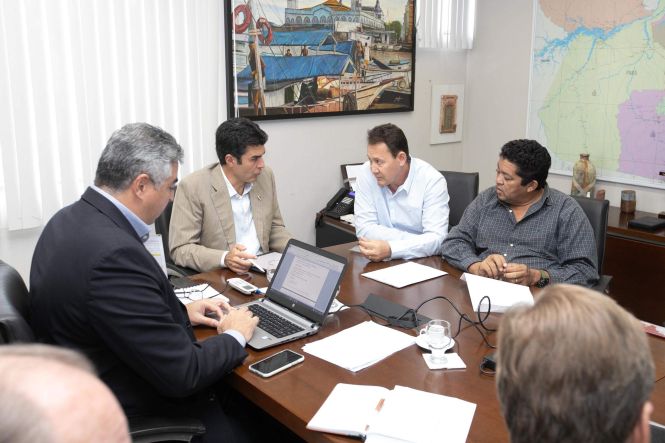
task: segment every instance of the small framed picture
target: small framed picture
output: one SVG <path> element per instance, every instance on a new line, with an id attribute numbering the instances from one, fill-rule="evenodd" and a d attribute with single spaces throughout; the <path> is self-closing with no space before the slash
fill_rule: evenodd
<path id="1" fill-rule="evenodd" d="M 461 141 L 462 137 L 463 108 L 464 94 L 464 85 L 458 84 L 450 85 L 432 85 L 431 112 L 431 120 L 430 143 L 435 144 L 455 142 Z"/>

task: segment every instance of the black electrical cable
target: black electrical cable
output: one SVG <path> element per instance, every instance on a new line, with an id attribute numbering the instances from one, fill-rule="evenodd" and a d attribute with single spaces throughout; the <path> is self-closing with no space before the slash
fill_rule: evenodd
<path id="1" fill-rule="evenodd" d="M 461 312 L 454 304 L 451 300 L 444 296 L 435 296 L 424 301 L 418 305 L 415 309 L 409 308 L 400 317 L 387 317 L 387 325 L 405 327 L 404 322 L 410 325 L 409 329 L 418 328 L 418 312 L 425 304 L 434 300 L 441 299 L 446 300 L 459 316 L 457 331 L 452 338 L 455 339 L 464 328 L 462 328 L 462 321 L 466 321 L 479 332 L 485 344 L 492 349 L 497 348 L 489 342 L 483 330 L 487 332 L 495 332 L 496 329 L 486 327 L 485 322 L 491 312 L 491 299 L 487 296 L 481 297 L 476 314 L 479 320 L 475 321 L 466 314 Z M 360 304 L 346 306 L 350 307 L 357 307 L 361 309 L 372 318 L 376 316 L 381 317 L 379 314 Z M 486 299 L 487 303 L 487 311 L 481 314 L 481 306 Z"/>
<path id="2" fill-rule="evenodd" d="M 466 321 L 478 331 L 486 345 L 493 349 L 497 348 L 489 342 L 486 336 L 478 326 L 479 324 L 486 332 L 493 332 L 496 330 L 487 327 L 484 323 L 491 311 L 491 301 L 489 297 L 485 296 L 481 298 L 477 311 L 478 321 L 474 321 L 467 315 L 459 310 L 454 304 L 454 303 L 444 296 L 436 296 L 422 302 L 413 310 L 415 315 L 417 316 L 419 310 L 427 303 L 434 300 L 440 299 L 446 300 L 459 316 L 457 331 L 453 337 L 456 338 L 462 330 L 461 326 L 463 320 Z M 481 305 L 486 298 L 487 300 L 487 311 L 481 318 L 480 311 Z"/>

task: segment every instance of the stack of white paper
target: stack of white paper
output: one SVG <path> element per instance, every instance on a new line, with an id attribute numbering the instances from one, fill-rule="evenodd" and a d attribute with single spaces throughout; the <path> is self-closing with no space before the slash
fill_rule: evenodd
<path id="1" fill-rule="evenodd" d="M 510 307 L 519 303 L 533 305 L 534 301 L 531 293 L 529 287 L 525 286 L 479 276 L 467 273 L 464 273 L 460 279 L 466 280 L 473 309 L 477 310 L 480 303 L 484 296 L 488 296 L 491 302 L 491 312 L 504 312 Z M 480 308 L 481 313 L 487 310 L 487 302 L 483 302 Z"/>
<path id="2" fill-rule="evenodd" d="M 305 352 L 354 372 L 365 368 L 415 343 L 415 337 L 377 324 L 370 321 L 366 321 L 326 338 L 306 344 L 303 348 Z"/>

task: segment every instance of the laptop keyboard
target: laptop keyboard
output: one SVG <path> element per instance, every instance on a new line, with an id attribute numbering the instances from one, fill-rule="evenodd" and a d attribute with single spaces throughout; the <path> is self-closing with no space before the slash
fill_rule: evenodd
<path id="1" fill-rule="evenodd" d="M 259 318 L 258 327 L 278 338 L 284 337 L 301 331 L 304 329 L 299 326 L 279 315 L 267 309 L 259 304 L 253 304 L 248 306 L 248 309 Z"/>

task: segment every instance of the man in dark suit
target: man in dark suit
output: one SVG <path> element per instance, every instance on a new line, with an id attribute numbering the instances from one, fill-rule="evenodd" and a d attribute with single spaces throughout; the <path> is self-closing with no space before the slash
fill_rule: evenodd
<path id="1" fill-rule="evenodd" d="M 222 302 L 198 301 L 184 307 L 178 300 L 158 263 L 142 244 L 149 236 L 149 226 L 161 213 L 173 195 L 183 151 L 172 136 L 160 129 L 143 123 L 126 125 L 112 134 L 99 160 L 94 185 L 87 189 L 80 200 L 58 212 L 45 227 L 36 247 L 31 268 L 31 323 L 38 338 L 42 341 L 80 350 L 94 363 L 101 378 L 116 395 L 128 416 L 153 415 L 191 416 L 201 418 L 207 429 L 205 441 L 234 441 L 233 430 L 215 397 L 213 386 L 247 357 L 244 347 L 258 321 L 246 309 L 236 310 Z M 218 335 L 200 343 L 195 342 L 192 326 L 199 324 L 217 327 Z M 209 312 L 217 313 L 219 321 L 206 317 Z"/>

